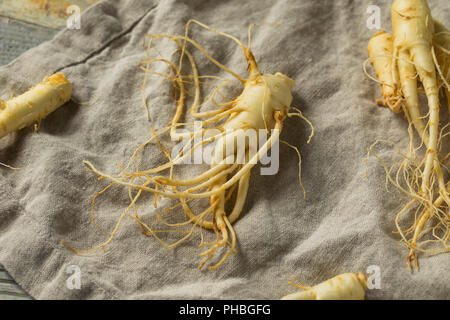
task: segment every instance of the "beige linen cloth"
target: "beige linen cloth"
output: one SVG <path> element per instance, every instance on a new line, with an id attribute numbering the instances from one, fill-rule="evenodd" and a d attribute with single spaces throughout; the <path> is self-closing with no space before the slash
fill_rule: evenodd
<path id="1" fill-rule="evenodd" d="M 405 261 L 407 251 L 394 231 L 393 216 L 408 200 L 393 188 L 386 192 L 384 170 L 375 160 L 369 161 L 369 180 L 365 176 L 365 150 L 375 139 L 391 139 L 405 147 L 408 140 L 406 119 L 374 104 L 380 88 L 363 74 L 362 64 L 367 57 L 366 44 L 375 30 L 367 29 L 368 5 L 378 5 L 381 9 L 381 28 L 391 30 L 389 1 L 380 0 L 224 1 L 169 1 L 105 0 L 91 7 L 81 16 L 81 30 L 64 29 L 53 40 L 27 52 L 10 64 L 0 68 L 0 96 L 5 99 L 11 92 L 18 95 L 54 72 L 63 71 L 73 84 L 73 98 L 80 103 L 70 102 L 43 120 L 38 134 L 28 128 L 0 140 L 0 161 L 24 169 L 18 170 L 0 169 L 0 261 L 23 288 L 38 299 L 275 299 L 297 290 L 286 283 L 293 275 L 308 286 L 344 272 L 366 271 L 370 265 L 378 266 L 381 273 L 380 288 L 367 291 L 368 299 L 450 299 L 450 255 L 420 256 L 420 272 L 409 273 Z M 88 160 L 107 173 L 118 173 L 117 163 L 126 161 L 136 147 L 150 136 L 152 125 L 160 129 L 170 120 L 175 108 L 169 82 L 152 78 L 147 87 L 153 122 L 147 121 L 141 101 L 142 72 L 137 65 L 147 57 L 142 45 L 145 33 L 183 34 L 185 21 L 194 18 L 246 41 L 249 23 L 261 24 L 253 32 L 252 48 L 261 70 L 268 73 L 283 72 L 295 80 L 293 105 L 299 107 L 315 126 L 316 134 L 310 144 L 305 144 L 311 129 L 299 119 L 286 119 L 282 138 L 299 147 L 303 156 L 302 173 L 307 196 L 305 201 L 298 184 L 296 153 L 280 144 L 280 167 L 277 175 L 261 176 L 258 169 L 253 170 L 248 199 L 241 217 L 234 225 L 238 238 L 238 251 L 218 271 L 196 270 L 199 263 L 198 233 L 176 249 L 167 249 L 151 237 L 144 237 L 135 221 L 128 218 L 123 221 L 118 234 L 106 249 L 90 256 L 75 255 L 60 243 L 62 238 L 78 249 L 87 249 L 107 239 L 91 222 L 90 204 L 93 194 L 107 184 L 83 168 L 82 160 Z M 190 34 L 214 57 L 244 77 L 248 74 L 242 51 L 230 40 L 193 26 Z M 110 232 L 128 202 L 127 189 L 116 187 L 100 198 L 96 207 L 97 222 Z M 447 0 L 429 0 L 433 15 L 448 25 L 450 6 Z M 146 168 L 160 163 L 165 159 L 153 144 L 145 153 Z M 147 198 L 140 206 L 142 219 L 150 223 L 158 211 Z M 73 265 L 81 270 L 81 289 L 70 289 L 66 283 Z M 228 76 L 196 53 L 201 73 Z M 395 151 L 386 145 L 378 149 L 379 155 L 392 162 Z M 173 51 L 161 41 L 158 50 L 168 57 Z M 242 87 L 235 81 L 228 91 L 238 95 Z M 200 170 L 192 165 L 186 172 Z"/>

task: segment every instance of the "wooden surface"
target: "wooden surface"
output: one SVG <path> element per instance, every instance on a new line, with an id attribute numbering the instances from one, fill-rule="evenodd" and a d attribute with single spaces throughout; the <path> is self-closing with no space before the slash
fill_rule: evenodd
<path id="1" fill-rule="evenodd" d="M 0 300 L 32 300 L 32 298 L 17 284 L 7 272 L 0 263 Z"/>
<path id="2" fill-rule="evenodd" d="M 57 30 L 52 29 L 29 24 L 13 19 L 5 17 L 0 17 L 0 65 L 4 65 L 7 64 L 20 55 L 29 49 L 36 46 L 45 41 L 52 39 L 55 34 L 56 34 Z"/>
<path id="3" fill-rule="evenodd" d="M 66 26 L 67 15 L 65 11 L 67 7 L 73 4 L 79 6 L 81 11 L 90 5 L 100 0 L 0 0 L 0 66 L 8 64 L 17 57 L 29 49 L 38 45 L 45 41 L 52 39 L 57 32 L 62 28 Z M 29 300 L 33 299 L 16 283 L 0 263 L 0 300 Z"/>

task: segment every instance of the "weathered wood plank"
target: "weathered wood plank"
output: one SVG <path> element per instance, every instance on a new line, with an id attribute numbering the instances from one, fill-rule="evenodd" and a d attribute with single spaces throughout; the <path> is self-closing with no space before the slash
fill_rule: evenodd
<path id="1" fill-rule="evenodd" d="M 0 270 L 0 282 L 3 281 L 13 281 L 12 277 L 8 274 L 6 270 Z"/>
<path id="2" fill-rule="evenodd" d="M 45 41 L 52 39 L 55 34 L 56 34 L 57 30 L 46 28 L 25 23 L 12 19 L 0 17 L 0 65 L 4 65 L 7 64 L 20 55 L 29 49 L 38 45 Z"/>
<path id="3" fill-rule="evenodd" d="M 18 295 L 10 294 L 11 293 L 4 294 L 0 292 L 0 301 L 3 300 L 34 300 L 31 297 L 22 295 Z"/>
<path id="4" fill-rule="evenodd" d="M 18 295 L 27 295 L 27 293 L 21 288 L 16 283 L 8 281 L 0 281 L 0 292 L 7 294 L 8 293 Z"/>
<path id="5" fill-rule="evenodd" d="M 99 1 L 100 0 L 0 0 L 0 15 L 35 24 L 55 29 L 59 29 L 66 26 L 66 22 L 68 18 L 73 12 L 67 12 L 67 8 L 73 5 L 77 6 L 81 12 L 89 6 Z"/>
<path id="6" fill-rule="evenodd" d="M 0 263 L 0 300 L 29 300 L 34 299 L 26 293 L 13 279 Z"/>

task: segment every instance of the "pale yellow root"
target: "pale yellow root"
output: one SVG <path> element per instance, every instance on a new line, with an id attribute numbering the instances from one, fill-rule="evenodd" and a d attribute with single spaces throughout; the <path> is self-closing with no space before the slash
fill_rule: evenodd
<path id="1" fill-rule="evenodd" d="M 244 206 L 248 190 L 251 170 L 279 138 L 285 116 L 299 116 L 312 126 L 299 110 L 294 108 L 297 112 L 289 113 L 292 98 L 291 91 L 294 81 L 281 73 L 261 75 L 251 50 L 245 47 L 239 39 L 205 25 L 195 20 L 188 20 L 185 36 L 172 36 L 160 34 L 147 35 L 150 39 L 147 45 L 147 58 L 139 66 L 145 73 L 142 89 L 144 94 L 148 80 L 147 75 L 153 74 L 173 82 L 176 101 L 176 111 L 168 127 L 153 132 L 153 136 L 136 149 L 125 167 L 120 165 L 121 171 L 116 175 L 109 175 L 95 168 L 92 163 L 85 161 L 87 169 L 110 182 L 109 186 L 95 195 L 92 204 L 92 219 L 99 229 L 103 231 L 96 222 L 93 211 L 94 199 L 113 185 L 127 186 L 130 204 L 120 217 L 113 231 L 104 233 L 110 235 L 105 242 L 89 250 L 76 250 L 66 244 L 74 253 L 89 253 L 98 249 L 104 249 L 113 239 L 124 217 L 128 216 L 137 221 L 144 234 L 154 236 L 160 243 L 170 248 L 182 243 L 192 235 L 196 227 L 200 228 L 201 247 L 205 245 L 210 247 L 200 255 L 205 258 L 198 268 L 202 268 L 220 250 L 221 257 L 209 269 L 214 270 L 221 266 L 236 249 L 236 235 L 232 225 L 239 217 Z M 249 68 L 249 79 L 244 79 L 207 54 L 199 44 L 188 36 L 189 25 L 193 23 L 234 41 L 243 49 Z M 158 208 L 158 203 L 162 197 L 178 201 L 168 211 L 181 207 L 184 212 L 184 222 L 171 221 L 157 213 L 155 222 L 149 225 L 140 219 L 136 203 L 144 191 L 152 193 L 154 197 L 154 206 Z M 216 152 L 239 136 L 234 135 L 241 129 L 265 129 L 270 132 L 270 136 L 254 153 L 245 148 L 245 163 L 227 162 L 231 158 L 236 162 L 235 154 L 220 154 Z M 199 75 L 196 65 L 187 45 L 195 47 L 210 61 L 245 85 L 244 92 L 236 99 L 228 99 L 219 91 L 231 81 L 215 76 Z M 174 178 L 174 166 L 193 154 L 196 149 L 212 142 L 216 142 L 213 161 L 210 169 L 194 177 L 184 179 Z M 150 142 L 155 142 L 168 160 L 165 164 L 149 169 L 141 169 L 139 163 L 140 153 Z M 151 56 L 151 45 L 155 44 L 157 39 L 167 39 L 173 42 L 181 53 L 178 66 L 170 60 Z M 198 136 L 191 132 L 178 132 L 174 129 L 193 123 L 179 123 L 180 119 L 185 112 L 184 108 L 188 97 L 194 97 L 190 112 L 191 117 L 202 120 L 202 128 Z M 157 137 L 168 132 L 174 140 L 185 139 L 190 141 L 173 159 Z M 166 243 L 157 233 L 170 231 L 155 229 L 158 223 L 170 228 L 181 228 L 193 225 L 189 230 L 172 230 L 186 234 L 181 239 L 170 244 Z M 215 87 L 202 103 L 200 95 L 200 84 L 207 79 L 225 81 L 220 85 Z M 192 199 L 209 200 L 209 207 L 197 215 L 191 206 Z M 152 63 L 165 63 L 170 73 L 154 72 L 150 69 Z M 202 229 L 214 230 L 216 241 L 205 241 Z M 218 108 L 210 111 L 198 110 L 208 99 Z M 186 55 L 192 74 L 181 73 L 183 59 Z M 230 212 L 226 211 L 225 206 L 234 194 L 235 200 Z M 143 95 L 142 100 L 148 116 L 147 98 Z M 207 134 L 208 129 L 216 129 L 219 133 Z M 216 102 L 216 96 L 220 96 L 225 102 Z M 196 142 L 197 137 L 204 137 L 200 142 Z M 162 173 L 170 169 L 168 176 Z M 189 90 L 190 85 L 193 90 L 193 95 Z M 312 127 L 311 138 L 315 131 Z M 299 155 L 298 149 L 292 146 L 296 150 Z"/>
<path id="2" fill-rule="evenodd" d="M 383 32 L 376 34 L 369 44 L 369 55 L 376 71 L 378 79 L 382 84 L 388 84 L 387 88 L 381 90 L 389 92 L 391 86 L 398 89 L 403 99 L 402 108 L 408 121 L 413 124 L 427 150 L 423 161 L 416 161 L 415 149 L 413 141 L 413 136 L 409 127 L 410 145 L 408 154 L 399 166 L 395 181 L 390 176 L 393 166 L 390 170 L 383 164 L 388 175 L 387 179 L 394 185 L 414 199 L 409 203 L 397 214 L 396 223 L 397 228 L 403 240 L 410 250 L 407 262 L 410 269 L 412 259 L 417 269 L 418 265 L 414 250 L 419 249 L 419 240 L 426 232 L 431 232 L 435 240 L 425 240 L 424 243 L 439 242 L 445 246 L 443 250 L 420 249 L 420 251 L 432 253 L 445 252 L 447 246 L 446 241 L 439 238 L 436 234 L 436 228 L 442 228 L 445 234 L 449 232 L 450 226 L 449 219 L 445 217 L 445 212 L 450 204 L 450 200 L 439 152 L 446 134 L 441 133 L 447 128 L 445 124 L 439 133 L 439 90 L 441 86 L 447 94 L 447 98 L 450 103 L 448 79 L 450 75 L 449 50 L 449 32 L 442 24 L 433 20 L 426 0 L 395 0 L 392 7 L 393 38 Z M 417 201 L 419 208 L 423 207 L 422 213 L 415 220 L 412 228 L 405 230 L 400 229 L 399 218 Z M 422 83 L 428 102 L 428 115 L 422 116 L 419 101 L 418 80 Z M 432 217 L 437 224 L 433 227 L 426 228 Z M 400 187 L 400 178 L 402 176 L 405 187 Z M 448 207 L 443 209 L 438 208 L 444 204 Z M 391 56 L 392 66 L 388 65 Z M 436 189 L 439 195 L 436 200 Z M 373 60 L 378 56 L 379 61 Z M 411 234 L 411 239 L 406 238 Z"/>
<path id="3" fill-rule="evenodd" d="M 426 0 L 396 0 L 392 7 L 392 17 L 394 40 L 394 52 L 398 53 L 399 59 L 399 68 L 400 78 L 403 83 L 412 83 L 413 71 L 413 65 L 423 85 L 428 101 L 429 112 L 428 125 L 428 141 L 424 140 L 427 147 L 427 151 L 425 157 L 424 167 L 422 171 L 420 193 L 425 197 L 427 197 L 428 205 L 432 206 L 433 197 L 432 182 L 440 164 L 438 160 L 439 114 L 439 90 L 433 57 L 433 46 L 434 23 L 428 6 Z M 416 230 L 411 243 L 416 243 L 421 230 L 430 217 L 430 214 L 424 214 L 416 226 Z M 407 260 L 409 266 L 411 259 L 416 260 L 413 246 Z M 401 62 L 407 59 L 412 60 L 403 70 Z M 443 192 L 447 192 L 444 188 Z"/>
<path id="4" fill-rule="evenodd" d="M 366 276 L 361 272 L 356 273 L 347 273 L 341 274 L 312 287 L 308 287 L 290 282 L 291 285 L 302 289 L 305 291 L 296 292 L 285 296 L 280 299 L 285 300 L 364 300 L 365 296 L 365 291 L 367 288 L 367 281 Z"/>
<path id="5" fill-rule="evenodd" d="M 401 62 L 407 57 L 412 61 L 422 83 L 428 100 L 429 112 L 429 119 L 428 123 L 429 133 L 425 166 L 423 173 L 422 184 L 421 189 L 422 193 L 427 194 L 430 186 L 430 178 L 436 157 L 437 147 L 438 143 L 439 107 L 438 88 L 434 62 L 432 56 L 432 39 L 434 32 L 434 25 L 429 8 L 425 0 L 396 0 L 392 6 L 392 17 L 394 40 L 394 50 L 399 56 Z M 399 67 L 400 78 L 402 78 L 403 69 Z M 406 78 L 410 77 L 409 73 Z"/>
<path id="6" fill-rule="evenodd" d="M 398 83 L 399 83 L 398 79 L 393 79 L 392 65 L 393 53 L 393 42 L 392 35 L 384 31 L 381 31 L 372 36 L 367 47 L 369 57 L 381 86 L 383 101 L 377 101 L 378 103 L 390 108 L 395 113 L 401 113 L 402 98 L 399 92 Z"/>
<path id="7" fill-rule="evenodd" d="M 14 131 L 19 130 L 34 123 L 38 123 L 49 114 L 70 100 L 72 91 L 72 86 L 62 73 L 58 73 L 46 78 L 40 83 L 24 93 L 7 101 L 0 101 L 0 138 Z"/>
<path id="8" fill-rule="evenodd" d="M 404 109 L 406 117 L 410 117 L 419 135 L 423 141 L 428 141 L 428 136 L 420 112 L 418 97 L 416 74 L 413 63 L 411 65 L 408 55 L 402 54 L 398 59 L 394 60 L 393 36 L 385 31 L 381 31 L 372 36 L 368 45 L 368 54 L 375 71 L 377 78 L 381 85 L 383 101 L 377 100 L 377 103 L 389 107 L 395 113 L 400 113 Z M 398 73 L 397 68 L 403 71 Z M 403 79 L 398 79 L 400 75 Z M 401 107 L 405 106 L 406 110 Z"/>

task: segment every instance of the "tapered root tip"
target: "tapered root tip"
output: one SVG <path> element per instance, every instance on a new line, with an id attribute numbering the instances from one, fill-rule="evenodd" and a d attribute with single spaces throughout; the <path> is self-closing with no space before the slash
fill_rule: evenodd
<path id="1" fill-rule="evenodd" d="M 416 255 L 415 252 L 411 252 L 406 259 L 408 267 L 408 268 L 412 273 L 413 269 L 411 265 L 411 261 L 415 262 L 414 263 L 414 268 L 415 270 L 419 270 L 418 260 Z"/>

